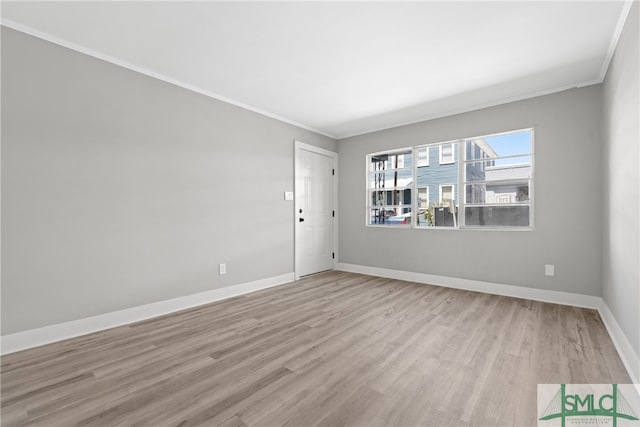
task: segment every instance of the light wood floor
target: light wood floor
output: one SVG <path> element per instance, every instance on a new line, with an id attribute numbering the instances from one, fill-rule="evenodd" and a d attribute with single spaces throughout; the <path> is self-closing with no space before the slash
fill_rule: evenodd
<path id="1" fill-rule="evenodd" d="M 170 315 L 13 354 L 2 357 L 2 425 L 70 426 L 75 425 L 117 426 L 122 425 L 161 426 L 167 425 L 276 426 L 535 426 L 538 383 L 627 383 L 631 382 L 596 311 L 340 272 L 329 272 L 289 284 Z"/>

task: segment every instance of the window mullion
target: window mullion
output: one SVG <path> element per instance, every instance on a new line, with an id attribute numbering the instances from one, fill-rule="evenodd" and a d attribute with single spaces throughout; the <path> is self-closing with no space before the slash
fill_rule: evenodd
<path id="1" fill-rule="evenodd" d="M 418 204 L 417 169 L 419 161 L 418 154 L 418 148 L 413 146 L 412 180 L 411 194 L 412 200 L 412 228 L 416 228 L 418 223 Z"/>
<path id="2" fill-rule="evenodd" d="M 463 214 L 465 210 L 465 193 L 466 189 L 464 180 L 464 176 L 466 161 L 465 148 L 466 150 L 466 140 L 461 140 L 458 146 L 458 197 L 458 201 L 457 222 L 458 228 L 464 228 L 465 224 L 465 215 Z"/>

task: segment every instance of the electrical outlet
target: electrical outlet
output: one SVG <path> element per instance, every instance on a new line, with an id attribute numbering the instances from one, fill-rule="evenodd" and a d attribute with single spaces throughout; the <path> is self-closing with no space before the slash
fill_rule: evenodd
<path id="1" fill-rule="evenodd" d="M 219 263 L 219 274 L 222 275 L 226 274 L 226 265 L 225 263 L 221 263 L 220 265 Z"/>
<path id="2" fill-rule="evenodd" d="M 555 265 L 547 264 L 545 264 L 545 275 L 550 277 L 554 277 L 555 275 Z"/>

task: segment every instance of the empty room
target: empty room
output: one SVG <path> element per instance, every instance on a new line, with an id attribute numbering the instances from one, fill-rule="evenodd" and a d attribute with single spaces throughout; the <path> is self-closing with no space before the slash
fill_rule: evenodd
<path id="1" fill-rule="evenodd" d="M 193 1 L 1 1 L 1 365 L 0 425 L 5 426 L 404 426 L 640 426 L 640 2 L 614 1 L 373 1 Z"/>

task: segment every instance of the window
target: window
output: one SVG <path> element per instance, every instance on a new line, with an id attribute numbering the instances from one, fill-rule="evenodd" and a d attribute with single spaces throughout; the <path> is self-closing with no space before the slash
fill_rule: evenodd
<path id="1" fill-rule="evenodd" d="M 412 161 L 413 155 L 413 150 L 403 150 L 405 151 L 379 153 L 368 156 L 368 218 L 369 224 L 378 225 L 389 225 L 394 226 L 410 224 L 412 219 L 412 210 L 413 206 L 412 193 L 413 169 Z"/>
<path id="2" fill-rule="evenodd" d="M 533 213 L 532 191 L 533 179 L 533 129 L 523 130 L 428 145 L 368 155 L 368 188 L 367 225 L 409 225 L 419 228 L 446 227 L 461 228 L 531 228 Z M 440 162 L 429 166 L 429 159 L 438 155 Z"/>
<path id="3" fill-rule="evenodd" d="M 416 222 L 418 226 L 426 226 L 427 218 L 424 214 L 429 207 L 429 187 L 418 187 L 417 192 L 417 212 L 418 212 L 417 216 L 417 220 Z"/>
<path id="4" fill-rule="evenodd" d="M 454 195 L 454 186 L 452 185 L 440 185 L 440 202 L 444 204 L 447 204 L 454 200 L 453 193 Z"/>
<path id="5" fill-rule="evenodd" d="M 417 219 L 415 223 L 417 227 L 452 226 L 454 225 L 449 208 L 449 200 L 457 200 L 456 185 L 459 179 L 458 166 L 454 163 L 437 163 L 427 167 L 416 167 L 416 184 L 418 189 L 424 188 L 427 198 L 426 204 L 423 200 L 416 208 Z M 430 157 L 438 158 L 444 147 L 444 151 L 458 149 L 458 143 L 446 143 L 444 144 L 435 144 L 417 147 L 416 150 L 419 154 L 422 149 L 430 154 Z"/>
<path id="6" fill-rule="evenodd" d="M 429 164 L 429 147 L 419 147 L 417 150 L 417 166 L 419 167 L 428 166 Z"/>
<path id="7" fill-rule="evenodd" d="M 455 145 L 457 144 L 450 143 L 448 144 L 440 144 L 440 164 L 449 164 L 454 163 L 454 159 Z"/>
<path id="8" fill-rule="evenodd" d="M 533 130 L 522 131 L 466 140 L 464 167 L 465 205 L 463 223 L 469 227 L 519 227 L 531 225 L 531 202 L 529 197 L 532 178 L 532 158 Z"/>
<path id="9" fill-rule="evenodd" d="M 423 188 L 418 188 L 418 198 L 417 202 L 418 208 L 424 207 L 428 206 L 429 202 L 429 188 L 427 187 L 421 187 Z"/>

